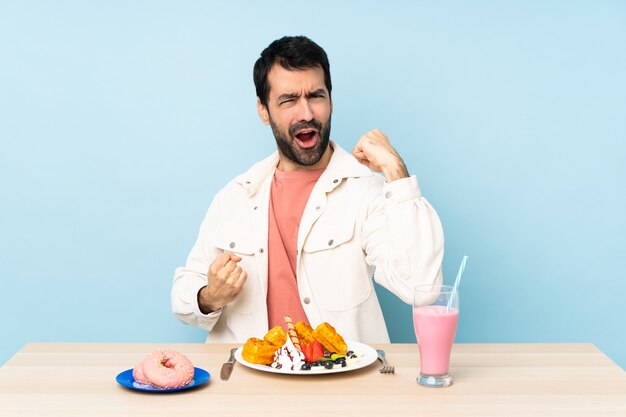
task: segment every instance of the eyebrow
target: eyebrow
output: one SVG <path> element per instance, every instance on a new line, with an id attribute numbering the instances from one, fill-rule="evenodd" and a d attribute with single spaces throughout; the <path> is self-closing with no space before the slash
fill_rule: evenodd
<path id="1" fill-rule="evenodd" d="M 326 95 L 326 90 L 322 88 L 320 88 L 318 89 L 313 91 L 307 94 L 307 97 L 310 97 L 316 95 Z"/>
<path id="2" fill-rule="evenodd" d="M 298 98 L 302 95 L 298 93 L 284 93 L 286 94 L 281 94 L 277 99 L 278 102 L 285 100 Z M 312 96 L 319 95 L 326 95 L 326 90 L 322 88 L 313 91 L 306 94 L 307 98 Z"/>

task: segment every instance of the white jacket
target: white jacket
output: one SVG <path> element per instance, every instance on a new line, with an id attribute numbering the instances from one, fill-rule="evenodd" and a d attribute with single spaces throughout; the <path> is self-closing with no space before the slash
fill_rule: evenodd
<path id="1" fill-rule="evenodd" d="M 389 342 L 388 333 L 372 281 L 375 270 L 375 280 L 407 303 L 411 303 L 413 286 L 442 281 L 443 234 L 441 224 L 435 211 L 421 194 L 415 175 L 386 184 L 384 177 L 373 172 L 332 141 L 334 150 L 329 164 L 312 190 L 301 220 L 297 242 L 297 282 L 303 307 L 313 328 L 323 321 L 331 323 L 345 339 L 369 343 Z M 216 195 L 200 228 L 198 239 L 189 256 L 186 265 L 176 270 L 171 295 L 173 313 L 184 323 L 208 330 L 207 342 L 243 342 L 250 337 L 262 337 L 267 331 L 268 212 L 270 187 L 279 156 L 276 152 L 232 181 Z M 206 315 L 199 310 L 197 296 L 200 289 L 207 284 L 207 270 L 216 256 L 223 251 L 233 252 L 242 257 L 240 265 L 249 275 L 243 289 L 235 300 L 220 310 Z"/>

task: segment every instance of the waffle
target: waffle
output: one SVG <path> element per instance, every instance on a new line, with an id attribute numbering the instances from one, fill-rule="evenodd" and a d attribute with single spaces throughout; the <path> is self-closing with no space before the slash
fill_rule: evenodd
<path id="1" fill-rule="evenodd" d="M 287 334 L 281 326 L 276 326 L 268 331 L 264 337 L 264 339 L 253 338 L 249 338 L 242 348 L 242 356 L 247 362 L 258 364 L 265 364 L 270 365 L 273 361 L 273 356 L 276 350 L 286 343 Z"/>
<path id="2" fill-rule="evenodd" d="M 242 348 L 242 357 L 247 361 L 251 363 L 268 365 L 272 364 L 274 354 L 278 347 L 274 345 L 266 340 L 255 338 L 249 338 Z"/>
<path id="3" fill-rule="evenodd" d="M 308 323 L 302 321 L 298 321 L 295 325 L 295 329 L 298 335 L 300 341 L 304 343 L 309 344 L 314 343 L 315 339 L 313 335 L 313 330 Z"/>
<path id="4" fill-rule="evenodd" d="M 287 334 L 284 329 L 280 326 L 276 326 L 271 329 L 268 332 L 264 337 L 264 340 L 272 344 L 277 348 L 282 346 L 286 342 Z"/>
<path id="5" fill-rule="evenodd" d="M 314 338 L 320 342 L 324 347 L 327 350 L 332 353 L 336 353 L 341 355 L 345 355 L 347 351 L 347 345 L 342 336 L 338 334 L 333 326 L 325 322 L 323 322 L 314 330 L 313 334 Z"/>

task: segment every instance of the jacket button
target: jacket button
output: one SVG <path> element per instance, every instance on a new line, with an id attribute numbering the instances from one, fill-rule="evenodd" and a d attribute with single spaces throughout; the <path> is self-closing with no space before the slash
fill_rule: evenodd
<path id="1" fill-rule="evenodd" d="M 259 253 L 263 254 L 264 253 L 264 249 L 262 248 L 260 248 L 259 251 Z"/>
<path id="2" fill-rule="evenodd" d="M 311 301 L 309 297 L 305 297 L 303 300 L 304 303 L 306 304 L 310 304 L 310 300 Z"/>
<path id="3" fill-rule="evenodd" d="M 385 193 L 385 198 L 388 199 L 392 197 L 392 193 L 393 192 L 389 191 Z"/>
<path id="4" fill-rule="evenodd" d="M 339 180 L 338 179 L 334 179 L 333 182 L 334 183 L 338 183 Z"/>
<path id="5" fill-rule="evenodd" d="M 253 210 L 257 210 L 258 208 L 258 206 L 254 206 Z"/>
<path id="6" fill-rule="evenodd" d="M 229 246 L 230 246 L 231 249 L 235 247 L 235 245 L 236 247 L 235 242 L 231 242 Z"/>
<path id="7" fill-rule="evenodd" d="M 320 210 L 321 207 L 320 206 L 316 206 L 315 209 L 316 210 Z"/>
<path id="8" fill-rule="evenodd" d="M 328 243 L 328 246 L 331 246 L 333 244 L 334 240 L 332 239 L 330 239 Z"/>

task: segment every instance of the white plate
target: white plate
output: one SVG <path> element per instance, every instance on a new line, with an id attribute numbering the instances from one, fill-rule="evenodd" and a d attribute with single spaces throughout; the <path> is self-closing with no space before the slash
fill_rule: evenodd
<path id="1" fill-rule="evenodd" d="M 324 369 L 319 371 L 307 370 L 309 371 L 297 370 L 292 370 L 284 368 L 279 369 L 273 368 L 268 365 L 256 364 L 250 363 L 242 357 L 242 351 L 243 347 L 239 347 L 235 353 L 235 359 L 244 366 L 254 369 L 266 372 L 293 375 L 318 375 L 329 374 L 352 371 L 366 367 L 376 361 L 377 357 L 377 352 L 371 347 L 363 343 L 347 341 L 348 350 L 362 355 L 361 359 L 358 363 L 354 363 L 345 367 L 335 367 L 332 369 Z"/>

